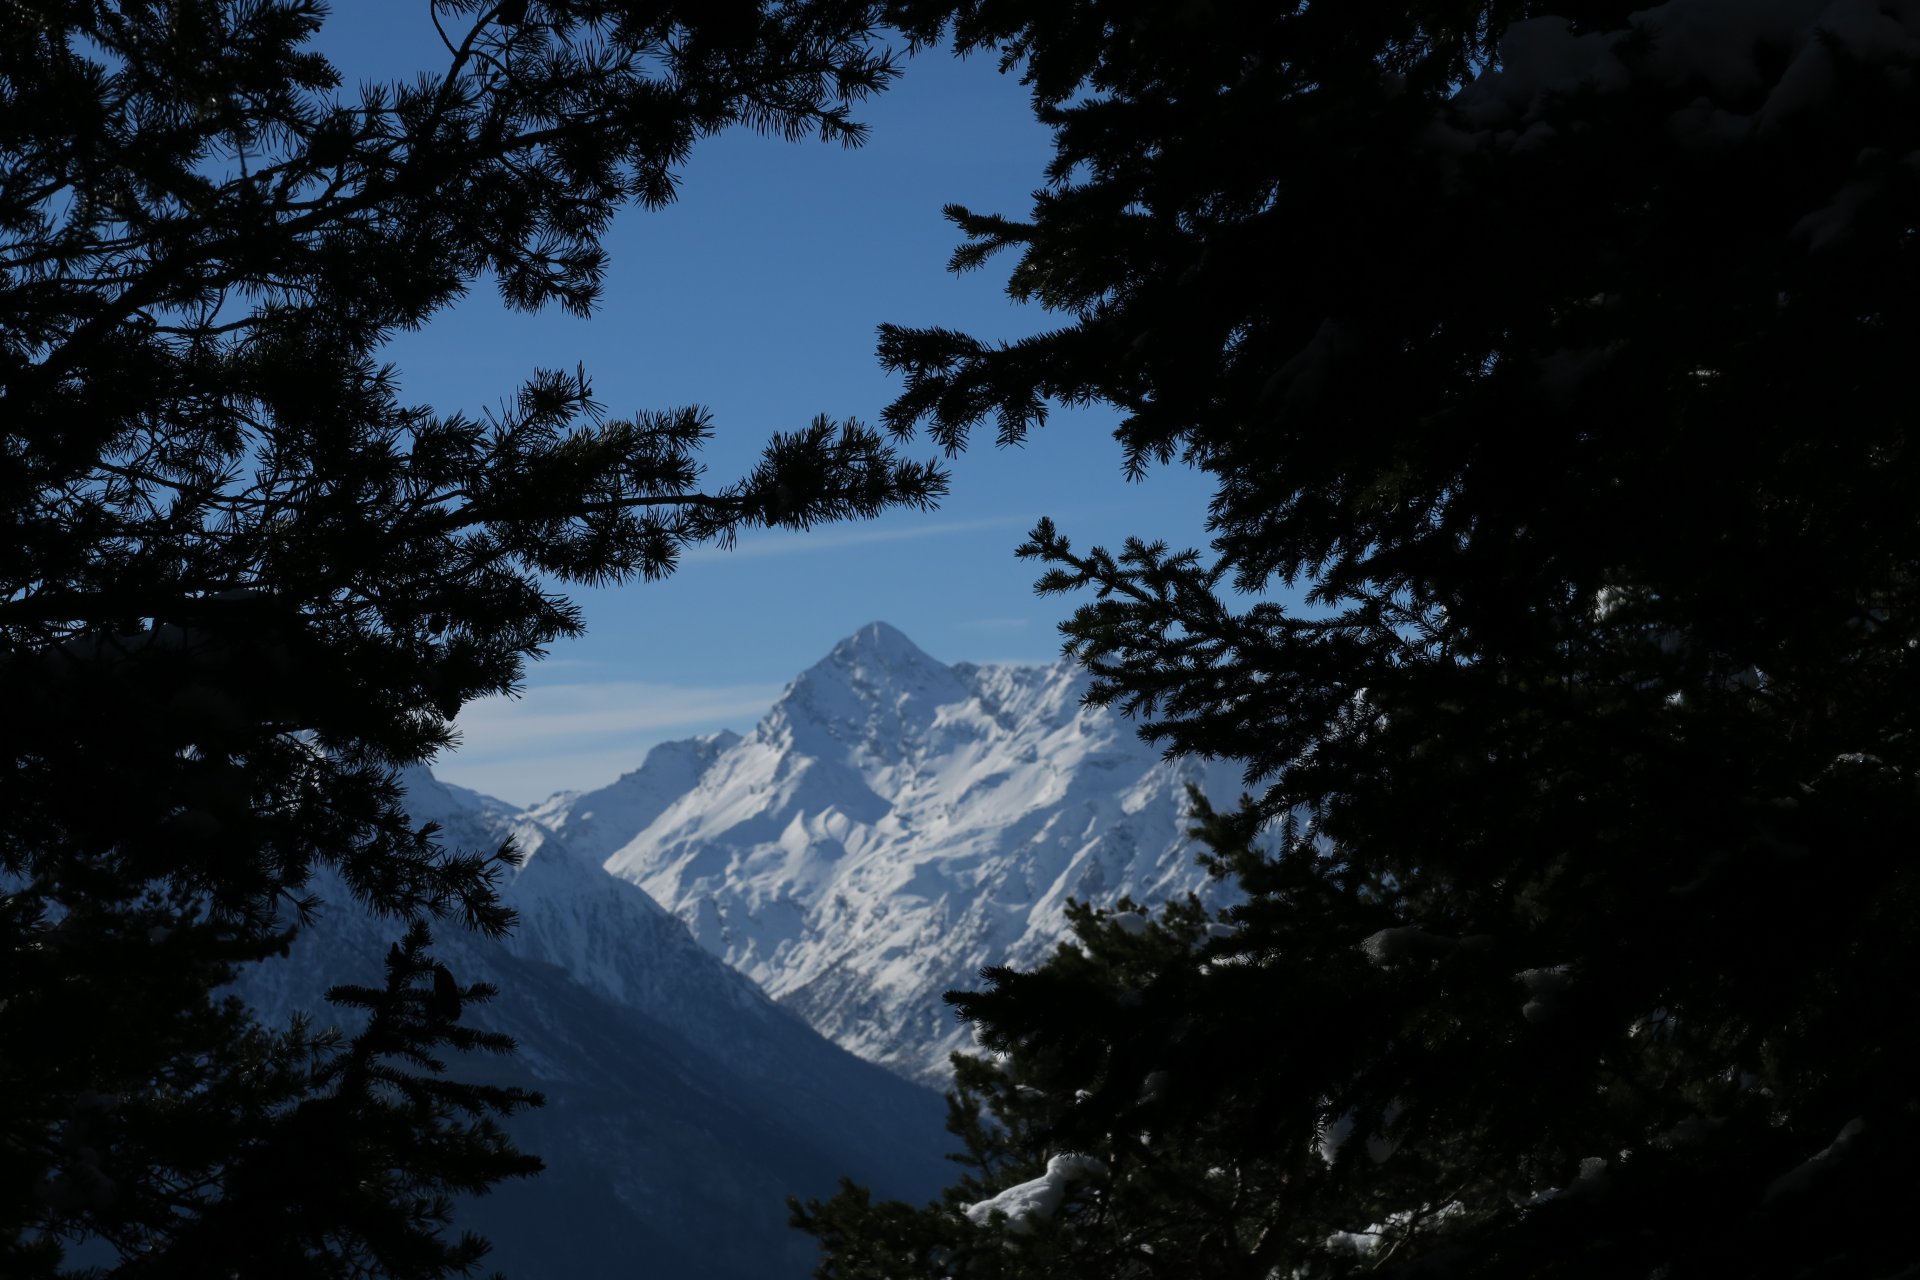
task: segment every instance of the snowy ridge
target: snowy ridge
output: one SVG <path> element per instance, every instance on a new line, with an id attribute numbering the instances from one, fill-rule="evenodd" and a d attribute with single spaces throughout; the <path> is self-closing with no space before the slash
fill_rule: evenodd
<path id="1" fill-rule="evenodd" d="M 434 927 L 434 953 L 463 982 L 492 981 L 502 994 L 470 1015 L 520 1042 L 513 1059 L 468 1059 L 451 1067 L 462 1078 L 506 1078 L 543 1090 L 550 1103 L 507 1124 L 523 1147 L 547 1160 L 545 1175 L 501 1187 L 462 1216 L 498 1246 L 488 1262 L 524 1279 L 625 1274 L 636 1265 L 667 1280 L 800 1278 L 812 1270 L 812 1243 L 786 1227 L 786 1194 L 827 1195 L 843 1173 L 912 1197 L 930 1194 L 946 1180 L 940 1100 L 830 1044 L 746 978 L 697 946 L 677 918 L 524 813 L 416 769 L 404 775 L 411 817 L 439 823 L 447 846 L 490 851 L 511 835 L 528 856 L 501 892 L 521 921 L 507 941 L 491 942 L 445 920 Z M 309 885 L 327 904 L 315 924 L 299 934 L 289 959 L 264 961 L 243 973 L 235 990 L 272 1026 L 303 1010 L 324 1026 L 339 1016 L 322 998 L 338 982 L 377 984 L 385 948 L 406 926 L 360 911 L 336 878 L 323 872 Z M 646 813 L 645 787 L 629 787 L 630 813 Z M 690 760 L 728 740 L 718 736 L 687 748 Z"/>
<path id="2" fill-rule="evenodd" d="M 948 1078 L 947 1054 L 968 1042 L 940 995 L 975 984 L 987 964 L 1035 964 L 1066 936 L 1066 900 L 1159 902 L 1192 891 L 1217 899 L 1223 892 L 1196 867 L 1186 829 L 1186 784 L 1229 799 L 1241 788 L 1231 768 L 1164 762 L 1118 715 L 1080 705 L 1086 678 L 1074 667 L 942 665 L 889 625 L 874 622 L 798 677 L 752 733 L 657 747 L 640 769 L 601 791 L 558 796 L 524 816 L 669 908 L 702 944 L 844 1048 L 911 1078 L 939 1085 Z M 697 769 L 678 795 L 648 815 L 669 781 L 680 782 Z"/>

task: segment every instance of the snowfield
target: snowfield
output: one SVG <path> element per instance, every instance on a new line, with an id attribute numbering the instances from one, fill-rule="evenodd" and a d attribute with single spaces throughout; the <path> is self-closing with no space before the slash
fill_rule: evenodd
<path id="1" fill-rule="evenodd" d="M 1164 761 L 1115 713 L 1080 706 L 1086 679 L 1075 667 L 942 665 L 885 623 L 872 623 L 794 680 L 770 712 L 744 738 L 730 733 L 658 746 L 635 772 L 598 791 L 557 796 L 523 816 L 673 911 L 699 942 L 842 1047 L 911 1078 L 938 1085 L 948 1080 L 947 1054 L 970 1043 L 940 995 L 975 985 L 985 965 L 1035 965 L 1065 937 L 1068 898 L 1106 903 L 1126 894 L 1149 906 L 1192 891 L 1221 904 L 1228 893 L 1197 868 L 1187 836 L 1187 783 L 1198 783 L 1217 803 L 1230 804 L 1242 788 L 1233 768 Z"/>

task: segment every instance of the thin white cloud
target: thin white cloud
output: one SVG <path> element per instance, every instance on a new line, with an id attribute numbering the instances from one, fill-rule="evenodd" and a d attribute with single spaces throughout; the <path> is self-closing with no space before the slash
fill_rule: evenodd
<path id="1" fill-rule="evenodd" d="M 1034 521 L 1030 516 L 1000 516 L 968 520 L 910 524 L 897 527 L 757 534 L 742 537 L 731 551 L 708 545 L 691 549 L 681 558 L 686 562 L 719 560 L 793 554 L 829 550 L 857 545 L 884 543 L 1019 526 L 1030 527 Z"/>
<path id="2" fill-rule="evenodd" d="M 693 687 L 627 681 L 541 685 L 516 698 L 494 697 L 469 705 L 458 718 L 461 746 L 432 763 L 436 776 L 519 805 L 531 805 L 556 791 L 593 789 L 638 766 L 656 743 L 728 726 L 743 731 L 765 714 L 782 690 L 778 684 Z"/>
<path id="3" fill-rule="evenodd" d="M 656 735 L 666 730 L 732 722 L 749 723 L 765 713 L 782 690 L 780 685 L 765 684 L 707 687 L 689 687 L 626 681 L 537 685 L 518 698 L 496 697 L 480 700 L 463 710 L 457 722 L 463 740 L 457 758 L 474 764 L 491 757 L 523 758 L 610 740 Z"/>
<path id="4" fill-rule="evenodd" d="M 589 791 L 609 784 L 641 763 L 651 742 L 634 749 L 544 755 L 525 760 L 466 761 L 459 753 L 433 763 L 433 772 L 441 779 L 522 807 L 529 807 L 560 791 Z"/>

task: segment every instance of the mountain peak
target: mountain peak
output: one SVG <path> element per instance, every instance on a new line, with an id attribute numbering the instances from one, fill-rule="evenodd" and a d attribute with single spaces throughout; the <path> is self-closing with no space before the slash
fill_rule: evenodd
<path id="1" fill-rule="evenodd" d="M 692 768 L 697 772 L 704 769 L 719 754 L 741 740 L 741 735 L 730 729 L 722 729 L 690 738 L 657 743 L 650 748 L 639 767 L 622 775 L 618 783 L 638 783 L 668 770 Z"/>
<path id="2" fill-rule="evenodd" d="M 944 666 L 920 649 L 907 635 L 886 622 L 877 620 L 868 623 L 835 645 L 828 659 L 866 659 L 887 667 L 922 665 Z"/>
<path id="3" fill-rule="evenodd" d="M 797 731 L 809 744 L 808 753 L 833 755 L 854 744 L 890 744 L 889 750 L 918 735 L 941 705 L 965 699 L 966 689 L 952 669 L 924 652 L 897 628 L 876 620 L 839 642 L 826 656 L 795 679 L 756 733 L 780 735 Z M 826 738 L 840 742 L 841 748 L 829 747 Z"/>
<path id="4" fill-rule="evenodd" d="M 591 791 L 558 793 L 526 814 L 535 822 L 558 833 L 569 847 L 582 853 L 596 866 L 666 810 L 678 797 L 693 788 L 718 757 L 742 739 L 728 728 L 691 738 L 652 745 L 639 767 L 620 776 L 615 782 Z"/>
<path id="5" fill-rule="evenodd" d="M 1068 901 L 1111 901 L 1125 894 L 1149 906 L 1197 893 L 1213 905 L 1232 897 L 1193 860 L 1186 786 L 1194 782 L 1213 795 L 1235 795 L 1240 779 L 1232 766 L 1165 760 L 1109 710 L 1081 705 L 1084 677 L 1074 666 L 947 665 L 927 656 L 896 629 L 879 622 L 862 628 L 797 678 L 749 738 L 723 754 L 692 789 L 617 846 L 605 869 L 639 885 L 687 924 L 695 938 L 848 1049 L 923 1081 L 945 1083 L 949 1052 L 966 1044 L 941 994 L 972 983 L 985 964 L 1038 964 L 1068 935 Z"/>

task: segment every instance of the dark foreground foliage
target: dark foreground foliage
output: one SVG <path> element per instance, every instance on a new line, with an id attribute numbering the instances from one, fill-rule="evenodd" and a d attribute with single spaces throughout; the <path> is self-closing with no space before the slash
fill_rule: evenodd
<path id="1" fill-rule="evenodd" d="M 0 1131 L 0 1274 L 59 1273 L 64 1251 L 137 1275 L 439 1275 L 470 1270 L 483 1246 L 442 1239 L 446 1197 L 532 1170 L 487 1120 L 530 1099 L 440 1079 L 436 1052 L 502 1046 L 460 1025 L 459 987 L 422 1004 L 427 916 L 496 935 L 511 924 L 492 887 L 511 850 L 453 850 L 406 819 L 394 770 L 432 757 L 463 703 L 515 687 L 525 661 L 581 625 L 560 587 L 670 574 L 682 549 L 754 526 L 797 527 L 933 501 L 945 483 L 934 466 L 904 463 L 872 429 L 823 419 L 770 442 L 762 466 L 735 482 L 704 486 L 695 455 L 710 426 L 698 407 L 608 418 L 582 372 L 534 371 L 497 411 L 474 418 L 401 403 L 378 349 L 394 331 L 424 324 L 486 276 L 509 307 L 590 311 L 603 279 L 602 232 L 622 204 L 663 205 L 695 140 L 729 126 L 855 143 L 851 106 L 894 74 L 868 4 L 433 0 L 445 62 L 418 80 L 350 89 L 308 42 L 326 14 L 318 0 L 79 0 L 0 5 L 0 520 L 11 532 L 0 570 Z M 262 1026 L 214 995 L 240 965 L 277 953 L 315 906 L 305 887 L 321 867 L 407 932 L 382 988 L 336 993 L 367 1022 L 343 1048 Z"/>
<path id="2" fill-rule="evenodd" d="M 904 3 L 912 31 L 999 53 L 1025 73 L 1059 156 L 1026 222 L 952 209 L 967 238 L 955 268 L 1014 251 L 1013 291 L 1065 313 L 1061 328 L 1004 346 L 941 330 L 884 330 L 881 354 L 906 380 L 888 421 L 957 448 L 978 425 L 1017 441 L 1058 401 L 1114 405 L 1129 464 L 1186 461 L 1216 478 L 1210 554 L 1079 549 L 1044 522 L 1027 545 L 1047 591 L 1091 593 L 1062 629 L 1097 688 L 1171 751 L 1244 761 L 1249 797 L 1196 821 L 1209 858 L 1248 892 L 1224 928 L 1183 907 L 1140 934 L 1084 913 L 1077 942 L 1033 974 L 989 969 L 987 991 L 953 997 L 1000 1058 L 960 1064 L 957 1112 L 974 1171 L 941 1208 L 872 1205 L 857 1189 L 797 1214 L 827 1247 L 821 1277 L 1135 1277 L 1896 1277 L 1920 1265 L 1908 1219 L 1920 1107 L 1907 1039 L 1916 1021 L 1920 748 L 1920 459 L 1910 379 L 1920 320 L 1920 14 L 1903 5 L 1665 3 L 1178 4 Z M 1096 1156 L 1108 1173 L 1065 1183 L 1052 1214 L 961 1214 L 1069 1152 Z"/>

